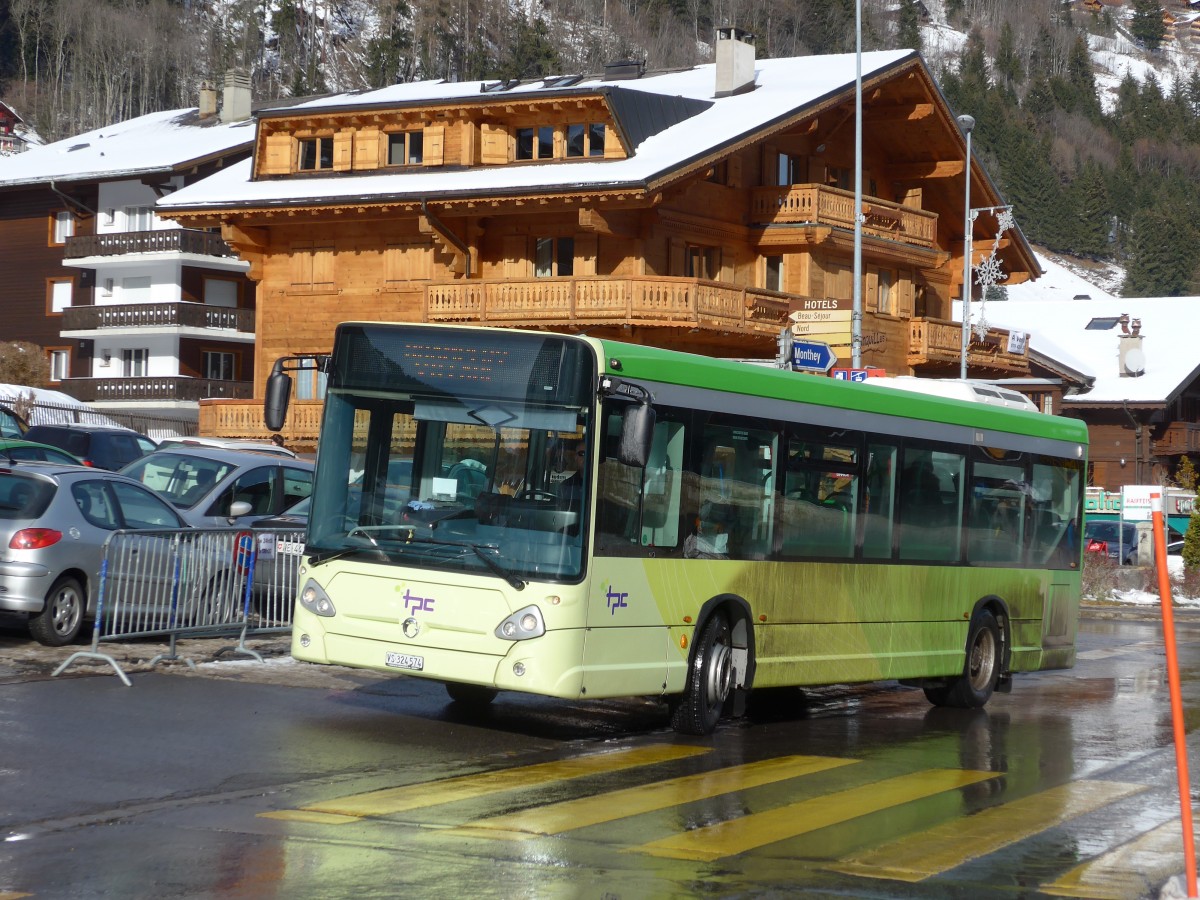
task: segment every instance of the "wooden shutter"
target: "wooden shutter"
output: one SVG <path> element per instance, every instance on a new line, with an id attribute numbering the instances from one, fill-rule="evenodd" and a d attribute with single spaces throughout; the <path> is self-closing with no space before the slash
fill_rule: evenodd
<path id="1" fill-rule="evenodd" d="M 481 147 L 481 163 L 487 165 L 497 165 L 509 163 L 509 155 L 508 132 L 506 128 L 492 123 L 481 123 L 480 127 Z"/>
<path id="2" fill-rule="evenodd" d="M 669 239 L 668 254 L 668 277 L 682 277 L 686 271 L 686 265 L 685 256 L 686 248 L 684 240 L 675 236 Z"/>
<path id="3" fill-rule="evenodd" d="M 743 187 L 742 160 L 740 155 L 731 156 L 727 161 L 727 183 L 729 187 L 735 188 L 739 188 Z"/>
<path id="4" fill-rule="evenodd" d="M 354 160 L 353 167 L 357 170 L 364 170 L 380 168 L 380 150 L 379 129 L 375 126 L 368 126 L 360 129 L 354 133 Z"/>
<path id="5" fill-rule="evenodd" d="M 292 245 L 290 249 L 290 285 L 296 289 L 311 289 L 313 274 L 313 242 L 300 242 Z"/>
<path id="6" fill-rule="evenodd" d="M 574 268 L 574 275 L 581 277 L 589 277 L 597 274 L 598 237 L 595 233 L 584 233 L 575 235 L 574 244 L 575 251 Z"/>
<path id="7" fill-rule="evenodd" d="M 441 125 L 428 126 L 423 129 L 423 152 L 422 161 L 424 166 L 441 166 L 444 161 L 444 137 L 445 127 Z"/>
<path id="8" fill-rule="evenodd" d="M 288 174 L 292 171 L 293 163 L 293 143 L 291 135 L 286 133 L 266 135 L 263 158 L 259 174 L 264 175 Z"/>
<path id="9" fill-rule="evenodd" d="M 526 278 L 529 274 L 529 261 L 527 257 L 527 250 L 528 242 L 526 237 L 522 235 L 508 235 L 503 238 L 504 268 L 504 276 L 512 278 Z"/>
<path id="10" fill-rule="evenodd" d="M 335 255 L 334 248 L 330 246 L 314 247 L 312 253 L 312 290 L 332 290 L 334 286 L 334 263 Z"/>
<path id="11" fill-rule="evenodd" d="M 352 168 L 354 137 L 354 132 L 348 130 L 335 133 L 333 137 L 333 170 L 338 171 L 348 171 Z"/>
<path id="12" fill-rule="evenodd" d="M 604 153 L 604 158 L 609 159 L 617 158 L 618 159 L 625 158 L 626 154 L 622 146 L 616 129 L 610 125 L 606 124 L 605 130 Z"/>

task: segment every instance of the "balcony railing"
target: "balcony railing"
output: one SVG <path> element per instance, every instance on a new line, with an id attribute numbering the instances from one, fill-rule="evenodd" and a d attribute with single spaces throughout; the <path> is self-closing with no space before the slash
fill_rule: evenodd
<path id="1" fill-rule="evenodd" d="M 926 318 L 911 319 L 908 364 L 915 368 L 927 365 L 946 365 L 961 362 L 962 327 L 959 323 Z M 1006 329 L 989 329 L 983 341 L 972 335 L 968 351 L 968 367 L 996 370 L 1011 374 L 1029 374 L 1027 348 L 1020 353 L 1014 353 L 1007 350 L 1009 333 Z"/>
<path id="2" fill-rule="evenodd" d="M 181 301 L 177 302 L 82 306 L 72 306 L 63 310 L 62 331 L 87 331 L 111 328 L 129 329 L 134 328 L 191 327 L 200 329 L 227 330 L 252 334 L 255 327 L 255 310 L 213 306 L 207 304 Z"/>
<path id="3" fill-rule="evenodd" d="M 64 255 L 67 260 L 103 256 L 115 256 L 137 253 L 154 253 L 171 252 L 218 257 L 235 257 L 234 251 L 216 234 L 193 229 L 164 229 L 147 231 L 108 233 L 72 236 L 67 239 Z"/>
<path id="4" fill-rule="evenodd" d="M 762 224 L 807 223 L 854 228 L 854 193 L 827 186 L 810 184 L 757 188 L 752 191 L 752 221 Z M 863 198 L 863 234 L 887 238 L 926 248 L 935 247 L 938 214 L 874 198 Z"/>
<path id="5" fill-rule="evenodd" d="M 199 404 L 198 433 L 203 435 L 249 439 L 266 439 L 270 433 L 266 430 L 263 419 L 263 401 L 247 403 L 239 400 L 207 399 Z M 281 433 L 287 445 L 297 451 L 315 449 L 319 433 L 323 402 L 318 400 L 293 400 L 289 405 L 288 415 Z"/>
<path id="6" fill-rule="evenodd" d="M 253 395 L 253 382 L 205 379 L 182 376 L 161 377 L 95 378 L 68 378 L 61 383 L 61 389 L 78 400 L 85 402 L 128 401 L 174 401 L 195 402 L 208 398 L 250 399 Z"/>
<path id="7" fill-rule="evenodd" d="M 713 327 L 726 331 L 772 334 L 788 321 L 789 295 L 753 288 L 744 288 L 690 278 L 637 276 L 622 278 L 538 278 L 526 280 L 468 281 L 429 285 L 425 292 L 423 315 L 426 322 L 472 321 L 494 323 L 526 323 L 546 326 L 620 324 Z"/>
<path id="8" fill-rule="evenodd" d="M 1158 455 L 1167 455 L 1188 454 L 1200 452 L 1200 424 L 1179 421 L 1175 421 L 1170 424 L 1154 442 L 1154 452 Z"/>

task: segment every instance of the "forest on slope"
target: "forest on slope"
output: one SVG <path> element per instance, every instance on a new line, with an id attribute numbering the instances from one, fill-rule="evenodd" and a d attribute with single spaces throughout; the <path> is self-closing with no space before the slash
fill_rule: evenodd
<path id="1" fill-rule="evenodd" d="M 713 28 L 730 23 L 753 34 L 760 58 L 854 51 L 856 0 L 405 0 L 0 0 L 0 96 L 47 142 L 153 111 L 196 106 L 200 83 L 219 84 L 231 69 L 249 73 L 256 100 L 360 89 L 419 79 L 498 79 L 602 71 L 605 62 L 640 59 L 652 70 L 711 62 Z M 1121 36 L 1151 67 L 1164 60 L 1169 41 L 1156 0 L 1127 0 L 1128 8 L 1091 15 L 1054 0 L 862 0 L 862 49 L 921 49 L 954 110 L 976 117 L 973 143 L 1029 239 L 1053 251 L 1113 262 L 1127 269 L 1126 296 L 1200 295 L 1200 265 L 1194 252 L 1200 209 L 1200 71 L 1193 65 L 1163 67 L 1169 77 L 1127 75 L 1111 98 L 1097 82 L 1089 43 Z"/>

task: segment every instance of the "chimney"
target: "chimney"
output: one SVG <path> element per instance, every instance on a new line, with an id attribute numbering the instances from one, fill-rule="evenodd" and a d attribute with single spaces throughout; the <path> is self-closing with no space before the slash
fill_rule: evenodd
<path id="1" fill-rule="evenodd" d="M 251 117 L 251 93 L 249 76 L 243 72 L 230 72 L 226 74 L 220 117 L 220 121 L 225 124 L 247 120 Z"/>
<path id="2" fill-rule="evenodd" d="M 208 119 L 215 115 L 217 111 L 217 92 L 210 82 L 205 81 L 201 83 L 199 94 L 199 119 Z"/>
<path id="3" fill-rule="evenodd" d="M 603 78 L 605 82 L 624 80 L 635 80 L 643 77 L 645 66 L 645 60 L 640 60 L 627 59 L 605 64 L 605 70 Z"/>
<path id="4" fill-rule="evenodd" d="M 1143 349 L 1143 337 L 1140 332 L 1141 324 L 1139 319 L 1134 319 L 1130 323 L 1127 315 L 1122 315 L 1121 322 L 1123 333 L 1118 336 L 1119 344 L 1119 377 L 1138 377 L 1144 374 L 1146 369 L 1146 361 Z M 1127 323 L 1132 326 L 1127 330 Z"/>
<path id="5" fill-rule="evenodd" d="M 755 49 L 753 43 L 754 35 L 731 26 L 717 28 L 716 53 L 716 84 L 715 97 L 719 98 L 749 92 L 755 88 Z"/>

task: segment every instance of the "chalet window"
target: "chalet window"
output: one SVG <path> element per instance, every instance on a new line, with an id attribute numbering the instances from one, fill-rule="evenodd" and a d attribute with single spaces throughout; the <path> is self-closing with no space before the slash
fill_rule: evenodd
<path id="1" fill-rule="evenodd" d="M 53 278 L 47 280 L 47 305 L 49 314 L 61 314 L 64 310 L 72 305 L 74 283 L 72 278 Z"/>
<path id="2" fill-rule="evenodd" d="M 567 277 L 573 275 L 574 259 L 574 239 L 569 237 L 548 238 L 537 238 L 535 242 L 535 277 Z"/>
<path id="3" fill-rule="evenodd" d="M 709 280 L 719 279 L 720 271 L 721 253 L 720 248 L 688 244 L 685 253 L 685 277 Z"/>
<path id="4" fill-rule="evenodd" d="M 334 141 L 332 136 L 299 139 L 299 156 L 298 167 L 300 171 L 309 171 L 329 169 L 333 168 L 333 155 Z"/>
<path id="5" fill-rule="evenodd" d="M 51 245 L 62 245 L 66 243 L 67 239 L 75 234 L 75 215 L 70 211 L 65 210 L 54 213 L 51 222 Z"/>
<path id="6" fill-rule="evenodd" d="M 290 258 L 291 263 L 290 290 L 294 292 L 332 292 L 334 283 L 335 248 L 331 246 L 320 246 L 311 241 L 294 243 L 291 247 Z"/>
<path id="7" fill-rule="evenodd" d="M 148 375 L 149 350 L 145 348 L 129 348 L 122 351 L 123 373 L 125 377 L 144 377 Z"/>
<path id="8" fill-rule="evenodd" d="M 423 161 L 423 153 L 424 135 L 422 131 L 392 133 L 388 135 L 388 166 L 421 165 Z"/>
<path id="9" fill-rule="evenodd" d="M 323 400 L 326 394 L 327 380 L 327 375 L 315 368 L 316 364 L 313 360 L 301 360 L 298 364 L 298 369 L 293 372 L 296 400 Z"/>
<path id="10" fill-rule="evenodd" d="M 808 178 L 807 158 L 784 153 L 780 153 L 778 157 L 777 170 L 777 184 L 783 186 L 806 183 Z"/>
<path id="11" fill-rule="evenodd" d="M 132 206 L 124 208 L 125 226 L 125 232 L 138 232 L 151 230 L 153 226 L 153 216 L 151 208 L 146 206 L 137 207 Z"/>
<path id="12" fill-rule="evenodd" d="M 203 288 L 204 292 L 203 301 L 207 305 L 229 308 L 236 308 L 238 304 L 238 283 L 229 279 L 205 278 Z"/>
<path id="13" fill-rule="evenodd" d="M 519 160 L 550 159 L 554 157 L 554 126 L 539 126 L 520 128 L 516 129 L 516 149 L 515 158 Z"/>
<path id="14" fill-rule="evenodd" d="M 852 169 L 843 167 L 827 167 L 827 173 L 826 182 L 831 186 L 844 190 L 854 190 L 854 173 Z"/>
<path id="15" fill-rule="evenodd" d="M 768 290 L 777 291 L 783 291 L 783 256 L 767 256 L 764 261 L 764 288 Z"/>
<path id="16" fill-rule="evenodd" d="M 604 123 L 589 123 L 587 124 L 570 124 L 566 126 L 566 141 L 565 152 L 567 158 L 596 157 L 602 157 L 604 153 L 605 127 Z"/>
<path id="17" fill-rule="evenodd" d="M 887 315 L 897 315 L 896 296 L 897 292 L 896 277 L 894 271 L 881 269 L 876 271 L 877 281 L 876 299 L 878 312 Z"/>
<path id="18" fill-rule="evenodd" d="M 215 351 L 203 351 L 204 378 L 212 380 L 236 380 L 236 365 L 235 354 L 231 352 Z"/>
<path id="19" fill-rule="evenodd" d="M 50 373 L 49 377 L 51 382 L 60 382 L 69 377 L 70 371 L 70 350 L 49 350 Z"/>

